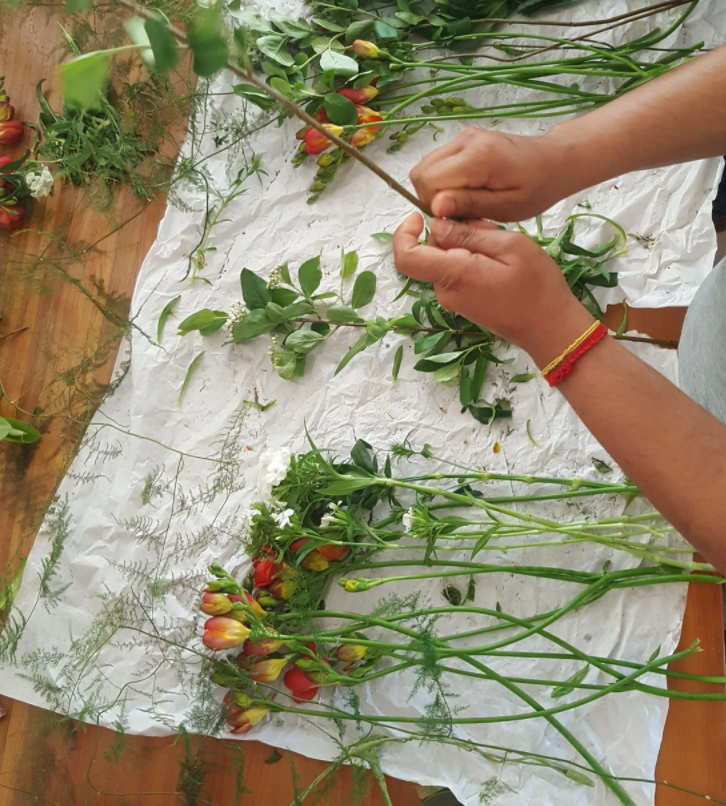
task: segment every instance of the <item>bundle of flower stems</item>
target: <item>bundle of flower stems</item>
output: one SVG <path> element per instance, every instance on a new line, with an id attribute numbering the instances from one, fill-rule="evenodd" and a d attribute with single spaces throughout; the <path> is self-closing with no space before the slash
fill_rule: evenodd
<path id="1" fill-rule="evenodd" d="M 428 447 L 416 453 L 408 444 L 392 446 L 393 457 L 425 457 L 446 471 L 402 477 L 394 476 L 390 454 L 381 471 L 368 443 L 358 441 L 346 462 L 335 461 L 316 448 L 294 457 L 288 451 L 262 455 L 257 502 L 250 508 L 247 541 L 253 567 L 240 580 L 218 565 L 209 566 L 213 577 L 202 594 L 201 611 L 207 615 L 203 643 L 215 653 L 209 660 L 212 682 L 229 689 L 225 698 L 224 715 L 233 733 L 246 733 L 271 713 L 288 713 L 353 725 L 366 732 L 346 755 L 371 762 L 371 747 L 390 741 L 438 741 L 485 755 L 514 753 L 519 762 L 548 767 L 582 783 L 593 784 L 583 770 L 602 779 L 623 804 L 635 803 L 618 780 L 558 718 L 559 714 L 620 692 L 633 690 L 659 697 L 723 700 L 726 694 L 672 691 L 643 681 L 645 675 L 671 676 L 724 684 L 726 678 L 705 678 L 669 670 L 668 665 L 698 651 L 697 645 L 665 657 L 656 649 L 646 660 L 630 661 L 592 655 L 554 633 L 551 627 L 566 616 L 620 589 L 679 583 L 721 584 L 723 580 L 707 565 L 690 561 L 691 547 L 666 544 L 670 528 L 656 511 L 626 514 L 641 496 L 632 483 L 492 473 L 437 459 Z M 568 589 L 567 601 L 554 609 L 515 616 L 497 607 L 476 605 L 476 579 L 499 574 L 555 581 Z M 457 727 L 528 720 L 543 719 L 566 739 L 577 757 L 574 761 L 477 743 L 457 736 Z M 423 717 L 360 713 L 353 688 L 407 671 L 431 692 L 432 702 Z M 581 542 L 633 555 L 649 564 L 613 571 L 607 561 L 598 572 L 501 562 L 507 551 L 565 547 Z M 468 714 L 447 706 L 444 679 L 450 675 L 495 683 L 527 707 L 505 715 Z M 530 508 L 548 502 L 590 501 L 604 497 L 625 514 L 613 517 L 553 520 L 531 513 Z M 492 663 L 505 657 L 540 666 L 542 661 L 575 662 L 578 670 L 567 679 L 544 679 L 532 674 L 513 677 L 498 673 Z M 389 586 L 396 590 L 369 613 L 356 611 L 357 592 Z M 441 604 L 424 603 L 418 595 L 399 596 L 400 586 L 412 581 L 439 591 Z M 334 584 L 351 594 L 351 610 L 326 609 L 325 598 Z M 475 626 L 451 633 L 455 615 L 476 616 Z M 506 495 L 490 489 L 503 483 L 526 488 L 523 493 Z M 516 645 L 532 636 L 539 639 L 537 651 Z M 396 733 L 385 737 L 372 732 L 386 728 Z"/>

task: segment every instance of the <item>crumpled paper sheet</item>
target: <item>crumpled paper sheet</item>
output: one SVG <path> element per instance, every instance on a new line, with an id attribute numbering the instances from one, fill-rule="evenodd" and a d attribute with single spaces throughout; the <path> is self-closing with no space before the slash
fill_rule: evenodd
<path id="1" fill-rule="evenodd" d="M 318 444 L 345 454 L 359 436 L 381 449 L 409 437 L 416 446 L 429 442 L 439 454 L 496 471 L 596 476 L 590 459 L 611 460 L 557 393 L 539 379 L 517 386 L 506 378 L 535 369 L 527 356 L 510 347 L 515 363 L 489 380 L 484 397 L 511 399 L 514 418 L 486 428 L 460 412 L 456 392 L 413 370 L 413 343 L 403 336 L 390 335 L 358 357 L 336 378 L 333 370 L 357 334 L 339 333 L 308 359 L 306 377 L 293 383 L 280 379 L 267 360 L 267 337 L 241 345 L 224 344 L 229 335 L 176 337 L 173 325 L 200 307 L 225 308 L 240 298 L 239 271 L 245 266 L 265 274 L 285 260 L 293 267 L 322 252 L 325 288 L 338 288 L 339 249 L 358 248 L 361 267 L 379 275 L 378 293 L 365 316 L 404 312 L 406 302 L 391 303 L 400 287 L 387 245 L 370 239 L 371 233 L 393 229 L 408 207 L 358 165 L 345 165 L 333 187 L 313 207 L 304 204 L 311 171 L 289 167 L 295 122 L 267 130 L 253 144 L 269 175 L 260 184 L 253 180 L 215 232 L 205 275 L 212 285 L 183 282 L 188 253 L 198 244 L 205 199 L 193 190 L 184 195 L 193 212 L 169 208 L 139 276 L 133 303 L 135 328 L 116 365 L 131 359 L 127 376 L 98 413 L 58 496 L 68 502 L 69 534 L 51 587 L 59 592 L 56 607 L 39 597 L 38 574 L 50 547 L 49 521 L 32 551 L 15 607 L 29 619 L 14 666 L 2 666 L 3 694 L 44 706 L 28 674 L 34 651 L 47 650 L 42 676 L 60 685 L 57 707 L 74 712 L 89 698 L 104 704 L 98 720 L 109 727 L 122 713 L 130 733 L 164 734 L 181 722 L 199 725 L 193 706 L 200 696 L 192 664 L 179 674 L 179 661 L 196 661 L 182 650 L 167 664 L 160 643 L 121 629 L 83 663 L 73 664 L 106 601 L 120 600 L 138 617 L 138 600 L 164 637 L 198 650 L 202 621 L 195 612 L 206 565 L 214 560 L 241 572 L 248 565 L 238 539 L 241 512 L 254 498 L 257 460 L 263 448 L 305 450 L 304 425 Z M 719 161 L 708 161 L 621 178 L 559 205 L 544 221 L 552 232 L 583 199 L 649 242 L 632 244 L 629 255 L 618 260 L 622 290 L 634 306 L 686 304 L 712 264 L 714 242 L 708 219 Z M 452 789 L 465 806 L 476 806 L 488 780 L 497 806 L 531 803 L 562 806 L 615 803 L 600 781 L 590 790 L 551 771 L 491 763 L 457 749 L 410 743 L 382 751 L 382 765 L 387 774 Z M 664 655 L 677 645 L 686 593 L 685 585 L 616 592 L 557 624 L 556 632 L 595 655 L 644 661 L 659 644 Z M 668 703 L 630 690 L 563 714 L 559 718 L 617 775 L 649 778 L 653 775 Z M 480 578 L 475 603 L 519 615 L 529 615 L 573 596 L 573 591 L 547 581 L 524 580 L 502 574 Z M 456 736 L 577 760 L 573 750 L 540 719 L 499 725 L 457 728 Z M 333 740 L 309 719 L 278 716 L 259 726 L 249 737 L 327 760 L 338 754 Z M 361 689 L 361 707 L 366 713 L 421 714 L 433 696 L 424 688 L 411 697 L 414 679 L 403 675 Z M 515 713 L 523 707 L 495 686 L 447 681 L 463 714 Z M 610 554 L 601 547 L 581 546 L 560 550 L 539 549 L 532 562 L 598 570 Z M 726 10 L 705 2 L 680 36 L 714 43 Z M 578 667 L 569 663 L 531 662 L 523 667 L 503 658 L 492 667 L 511 674 L 567 679 Z M 399 178 L 433 145 L 423 132 L 395 157 L 370 149 Z M 677 373 L 675 354 L 639 344 L 631 349 L 674 381 Z M 581 18 L 619 13 L 635 3 L 580 3 L 569 12 Z M 164 304 L 182 293 L 160 348 L 149 340 Z M 363 607 L 387 594 L 385 589 L 354 597 L 335 589 L 328 606 Z M 218 183 L 241 166 L 222 155 L 207 161 Z M 176 398 L 190 362 L 201 350 L 205 352 L 179 410 Z M 415 584 L 425 602 L 443 603 L 439 584 Z M 627 784 L 638 805 L 653 803 L 652 786 Z M 236 108 L 233 99 L 224 96 L 218 108 L 211 98 L 208 122 Z M 397 345 L 404 344 L 404 365 L 395 385 L 389 377 Z M 606 516 L 619 510 L 605 502 L 583 505 L 586 515 Z M 262 414 L 244 405 L 254 394 L 277 405 Z M 522 120 L 506 128 L 535 134 L 541 124 Z M 634 565 L 633 557 L 613 556 L 614 567 Z M 214 82 L 215 92 L 230 86 L 228 75 Z M 206 135 L 201 153 L 216 150 Z M 439 629 L 452 632 L 458 625 L 441 621 Z M 591 670 L 587 683 L 601 679 Z"/>

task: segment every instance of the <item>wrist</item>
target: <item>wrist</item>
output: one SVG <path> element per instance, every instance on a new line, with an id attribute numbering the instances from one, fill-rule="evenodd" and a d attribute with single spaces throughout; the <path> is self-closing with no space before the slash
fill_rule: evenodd
<path id="1" fill-rule="evenodd" d="M 542 323 L 520 346 L 529 354 L 537 366 L 541 370 L 560 355 L 592 326 L 596 320 L 580 303 L 576 301 L 573 296 L 572 301 L 575 305 L 568 305 L 565 309 L 551 310 Z"/>
<path id="2" fill-rule="evenodd" d="M 608 150 L 600 147 L 596 133 L 585 129 L 582 124 L 583 119 L 578 119 L 555 125 L 543 135 L 543 140 L 547 143 L 561 186 L 560 199 L 582 191 L 621 173 L 616 166 L 611 166 L 607 156 Z"/>

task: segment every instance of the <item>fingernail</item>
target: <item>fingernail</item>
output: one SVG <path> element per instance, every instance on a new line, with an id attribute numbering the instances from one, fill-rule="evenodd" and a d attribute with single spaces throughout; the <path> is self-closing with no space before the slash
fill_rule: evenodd
<path id="1" fill-rule="evenodd" d="M 453 216 L 456 210 L 454 200 L 443 195 L 443 197 L 437 197 L 434 201 L 433 210 L 436 216 L 443 218 Z"/>

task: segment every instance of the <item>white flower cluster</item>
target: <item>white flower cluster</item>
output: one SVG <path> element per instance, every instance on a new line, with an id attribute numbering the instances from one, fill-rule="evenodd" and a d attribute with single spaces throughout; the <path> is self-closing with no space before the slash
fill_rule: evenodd
<path id="1" fill-rule="evenodd" d="M 410 532 L 412 526 L 413 516 L 413 509 L 411 508 L 403 515 L 402 520 L 402 524 L 404 529 L 408 532 Z"/>
<path id="2" fill-rule="evenodd" d="M 290 525 L 292 517 L 295 514 L 293 509 L 289 508 L 271 515 L 272 519 L 276 522 L 278 526 L 282 529 Z"/>
<path id="3" fill-rule="evenodd" d="M 321 529 L 325 529 L 336 523 L 337 518 L 335 513 L 339 508 L 337 504 L 333 502 L 329 502 L 328 507 L 329 513 L 324 514 L 321 519 L 320 526 Z"/>
<path id="4" fill-rule="evenodd" d="M 49 195 L 53 188 L 53 176 L 45 164 L 41 170 L 40 174 L 31 171 L 26 174 L 25 179 L 31 196 L 36 199 L 45 197 Z"/>
<path id="5" fill-rule="evenodd" d="M 260 456 L 257 486 L 258 499 L 269 506 L 278 504 L 272 493 L 273 489 L 285 479 L 289 469 L 292 457 L 291 451 L 285 447 L 275 452 L 266 451 Z"/>

